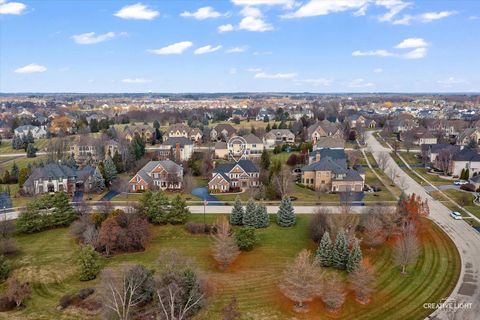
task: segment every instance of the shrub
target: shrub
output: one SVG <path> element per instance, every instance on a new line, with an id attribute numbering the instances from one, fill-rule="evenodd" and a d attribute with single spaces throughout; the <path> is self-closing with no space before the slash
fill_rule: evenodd
<path id="1" fill-rule="evenodd" d="M 475 185 L 470 183 L 466 183 L 468 184 L 461 185 L 460 188 L 461 189 L 466 191 L 475 192 Z"/>
<path id="2" fill-rule="evenodd" d="M 5 296 L 1 296 L 3 297 L 0 297 L 0 312 L 10 311 L 15 309 L 16 305 L 14 301 Z"/>
<path id="3" fill-rule="evenodd" d="M 83 288 L 78 291 L 77 296 L 79 299 L 83 300 L 85 299 L 94 293 L 95 290 L 96 289 L 87 287 L 88 288 Z"/>
<path id="4" fill-rule="evenodd" d="M 97 275 L 100 270 L 99 257 L 98 253 L 95 250 L 92 245 L 87 245 L 82 248 L 78 257 L 79 272 L 80 274 L 79 279 L 82 281 L 87 281 L 95 279 Z"/>
<path id="5" fill-rule="evenodd" d="M 235 233 L 235 240 L 237 245 L 240 250 L 245 251 L 249 251 L 253 249 L 257 241 L 257 238 L 255 232 L 255 228 L 253 227 L 246 226 L 241 228 Z"/>
<path id="6" fill-rule="evenodd" d="M 0 255 L 0 282 L 2 282 L 6 280 L 11 270 L 10 264 L 4 255 Z"/>
<path id="7" fill-rule="evenodd" d="M 61 311 L 62 310 L 66 308 L 71 305 L 73 298 L 73 296 L 69 294 L 65 294 L 67 295 L 62 296 L 59 301 L 58 307 Z"/>
<path id="8" fill-rule="evenodd" d="M 186 230 L 190 233 L 193 234 L 203 234 L 201 233 L 209 234 L 216 233 L 216 225 L 212 224 L 207 224 L 191 222 L 187 222 L 185 225 Z"/>

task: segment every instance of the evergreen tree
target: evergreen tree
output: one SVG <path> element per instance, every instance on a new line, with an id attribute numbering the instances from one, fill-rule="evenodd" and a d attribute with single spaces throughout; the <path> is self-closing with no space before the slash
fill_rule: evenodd
<path id="1" fill-rule="evenodd" d="M 104 161 L 104 170 L 105 176 L 104 174 L 105 179 L 105 183 L 108 185 L 110 185 L 111 181 L 112 181 L 116 178 L 117 174 L 117 169 L 113 161 L 110 157 L 106 157 L 108 158 Z"/>
<path id="2" fill-rule="evenodd" d="M 262 152 L 261 157 L 261 161 L 260 161 L 262 169 L 268 170 L 270 166 L 271 161 L 270 159 L 270 155 L 266 148 Z"/>
<path id="3" fill-rule="evenodd" d="M 29 174 L 30 174 L 30 170 L 27 168 L 22 168 L 19 173 L 18 182 L 20 188 L 24 187 L 23 186 L 23 185 L 28 178 Z"/>
<path id="4" fill-rule="evenodd" d="M 33 144 L 31 143 L 30 142 L 27 146 L 26 150 L 26 154 L 27 158 L 32 158 L 36 157 L 36 151 L 37 151 Z"/>
<path id="5" fill-rule="evenodd" d="M 154 120 L 153 123 L 153 128 L 158 129 L 160 128 L 160 124 L 158 120 Z"/>
<path id="6" fill-rule="evenodd" d="M 143 193 L 139 201 L 139 210 L 148 218 L 151 223 L 156 224 L 164 224 L 168 222 L 169 208 L 169 202 L 167 197 L 163 191 L 158 191 L 154 192 L 149 190 L 147 192 Z"/>
<path id="7" fill-rule="evenodd" d="M 0 282 L 1 282 L 5 281 L 8 277 L 9 273 L 10 275 L 11 268 L 10 264 L 7 259 L 4 255 L 0 255 Z"/>
<path id="8" fill-rule="evenodd" d="M 34 138 L 32 132 L 29 130 L 26 136 L 26 140 L 27 144 L 31 143 L 32 145 L 34 142 Z"/>
<path id="9" fill-rule="evenodd" d="M 289 197 L 288 196 L 284 196 L 281 201 L 280 205 L 279 210 L 277 213 L 277 224 L 283 227 L 290 227 L 294 225 L 295 223 L 295 215 L 294 210 Z"/>
<path id="10" fill-rule="evenodd" d="M 19 169 L 16 163 L 14 162 L 12 166 L 10 174 L 10 178 L 11 182 L 17 183 L 18 182 L 19 170 Z"/>
<path id="11" fill-rule="evenodd" d="M 346 266 L 346 270 L 350 273 L 356 270 L 360 267 L 360 265 L 362 258 L 362 254 L 358 239 L 355 239 L 351 250 L 349 254 L 348 259 Z"/>
<path id="12" fill-rule="evenodd" d="M 114 155 L 112 159 L 118 172 L 119 173 L 124 172 L 123 160 L 122 157 L 118 151 L 119 150 L 116 150 Z"/>
<path id="13" fill-rule="evenodd" d="M 278 127 L 276 123 L 274 121 L 273 127 L 272 125 L 272 129 L 278 129 Z"/>
<path id="14" fill-rule="evenodd" d="M 82 247 L 78 256 L 77 263 L 78 261 L 79 273 L 80 273 L 79 280 L 83 281 L 87 281 L 95 279 L 97 275 L 100 270 L 99 255 L 90 244 L 86 246 Z"/>
<path id="15" fill-rule="evenodd" d="M 99 131 L 99 128 L 97 119 L 91 119 L 89 126 L 90 126 L 90 131 L 91 133 L 95 133 Z"/>
<path id="16" fill-rule="evenodd" d="M 459 177 L 461 180 L 464 180 L 465 174 L 465 169 L 462 169 Z"/>
<path id="17" fill-rule="evenodd" d="M 53 226 L 68 226 L 76 219 L 76 215 L 75 211 L 69 202 L 69 199 L 66 193 L 62 192 L 53 195 L 51 202 L 52 207 L 53 205 L 53 210 L 51 216 Z"/>
<path id="18" fill-rule="evenodd" d="M 272 131 L 271 130 L 271 128 L 270 123 L 268 123 L 265 130 L 266 130 L 266 132 Z"/>
<path id="19" fill-rule="evenodd" d="M 5 170 L 3 178 L 3 183 L 7 184 L 11 182 L 10 180 L 11 180 L 10 174 L 8 170 Z"/>
<path id="20" fill-rule="evenodd" d="M 470 172 L 468 168 L 466 170 L 465 169 L 464 180 L 468 181 L 470 177 Z"/>
<path id="21" fill-rule="evenodd" d="M 141 136 L 140 136 L 137 134 L 136 134 L 132 141 L 133 151 L 134 151 L 135 159 L 138 160 L 142 158 L 145 153 L 145 143 Z"/>
<path id="22" fill-rule="evenodd" d="M 256 227 L 257 223 L 256 216 L 256 211 L 257 207 L 253 199 L 251 198 L 250 198 L 247 203 L 244 214 L 243 215 L 242 222 L 244 226 Z"/>
<path id="23" fill-rule="evenodd" d="M 346 268 L 347 263 L 349 255 L 348 245 L 344 231 L 342 229 L 337 233 L 332 255 L 332 266 L 342 270 Z"/>
<path id="24" fill-rule="evenodd" d="M 332 266 L 332 256 L 333 252 L 332 242 L 328 232 L 327 230 L 323 235 L 318 247 L 316 255 L 316 258 L 320 265 L 324 267 L 328 267 Z"/>
<path id="25" fill-rule="evenodd" d="M 269 223 L 269 215 L 268 215 L 266 206 L 262 204 L 258 204 L 256 208 L 256 222 L 257 220 L 256 228 L 264 228 L 268 227 Z"/>
<path id="26" fill-rule="evenodd" d="M 75 160 L 73 156 L 69 156 L 64 160 L 64 164 L 69 167 L 73 169 L 77 169 L 77 165 Z"/>
<path id="27" fill-rule="evenodd" d="M 237 196 L 232 209 L 230 217 L 230 224 L 233 225 L 242 225 L 243 221 L 244 211 L 240 198 Z"/>
<path id="28" fill-rule="evenodd" d="M 191 213 L 187 206 L 186 201 L 179 195 L 178 195 L 172 200 L 171 205 L 169 211 L 168 222 L 172 224 L 181 224 L 186 222 Z"/>
<path id="29" fill-rule="evenodd" d="M 92 177 L 92 191 L 97 192 L 103 191 L 105 188 L 105 181 L 102 175 L 98 166 L 95 169 L 95 170 Z"/>
<path id="30" fill-rule="evenodd" d="M 43 230 L 46 226 L 45 215 L 40 214 L 40 208 L 39 206 L 41 202 L 34 200 L 28 203 L 25 211 L 21 212 L 16 222 L 16 228 L 19 233 L 32 233 L 37 232 Z"/>
<path id="31" fill-rule="evenodd" d="M 277 128 L 282 129 L 286 129 L 288 128 L 287 124 L 283 121 L 279 124 L 279 127 Z"/>

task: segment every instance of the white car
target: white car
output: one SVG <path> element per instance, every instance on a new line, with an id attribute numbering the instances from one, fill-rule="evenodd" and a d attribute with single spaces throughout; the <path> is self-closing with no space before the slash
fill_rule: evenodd
<path id="1" fill-rule="evenodd" d="M 450 214 L 451 217 L 456 220 L 461 220 L 462 218 L 461 214 L 460 213 L 456 211 L 452 211 Z"/>
<path id="2" fill-rule="evenodd" d="M 468 183 L 467 181 L 463 180 L 456 180 L 455 182 L 454 180 L 454 185 L 463 185 Z"/>

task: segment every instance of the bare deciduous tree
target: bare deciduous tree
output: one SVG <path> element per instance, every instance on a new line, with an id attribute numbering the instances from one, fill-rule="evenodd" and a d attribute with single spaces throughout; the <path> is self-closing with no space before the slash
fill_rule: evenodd
<path id="1" fill-rule="evenodd" d="M 378 161 L 378 165 L 381 170 L 385 171 L 386 168 L 388 164 L 389 156 L 387 152 L 382 152 L 379 154 Z"/>
<path id="2" fill-rule="evenodd" d="M 282 166 L 282 168 L 275 174 L 274 179 L 278 192 L 282 198 L 290 193 L 292 186 L 293 182 L 293 178 L 289 168 L 286 166 Z"/>
<path id="3" fill-rule="evenodd" d="M 399 239 L 395 246 L 393 254 L 394 260 L 397 265 L 401 266 L 402 270 L 401 273 L 406 275 L 406 267 L 416 261 L 419 254 L 420 249 L 415 229 L 414 224 L 410 223 L 404 227 L 403 234 L 403 238 Z"/>
<path id="4" fill-rule="evenodd" d="M 362 239 L 364 243 L 372 249 L 380 245 L 384 242 L 386 238 L 382 222 L 378 216 L 372 214 L 368 214 L 362 218 L 361 224 L 364 228 L 363 233 L 363 237 Z"/>
<path id="5" fill-rule="evenodd" d="M 213 256 L 220 265 L 221 269 L 225 269 L 236 259 L 240 252 L 231 231 L 230 224 L 224 217 L 217 225 L 217 232 L 214 236 L 214 241 L 212 249 L 213 251 Z"/>
<path id="6" fill-rule="evenodd" d="M 304 302 L 312 301 L 317 296 L 321 293 L 321 282 L 322 274 L 319 267 L 312 261 L 311 254 L 308 250 L 304 250 L 299 253 L 294 262 L 288 265 L 283 274 L 283 277 L 279 287 L 284 295 L 295 302 L 295 310 L 300 311 L 304 308 Z"/>
<path id="7" fill-rule="evenodd" d="M 349 275 L 349 281 L 351 288 L 354 292 L 356 298 L 360 303 L 365 304 L 369 302 L 371 294 L 373 293 L 374 289 L 373 290 L 374 276 L 372 270 L 368 266 L 362 265 L 354 271 Z"/>
<path id="8" fill-rule="evenodd" d="M 19 281 L 16 277 L 10 277 L 7 281 L 7 289 L 5 294 L 8 299 L 15 302 L 17 308 L 21 306 L 23 302 L 31 293 L 31 289 L 29 283 L 23 283 Z"/>
<path id="9" fill-rule="evenodd" d="M 329 289 L 323 290 L 323 291 L 321 296 L 327 310 L 334 312 L 338 311 L 341 307 L 345 301 L 346 297 L 346 293 L 345 286 L 342 279 L 335 273 L 331 273 L 324 281 L 324 287 Z"/>

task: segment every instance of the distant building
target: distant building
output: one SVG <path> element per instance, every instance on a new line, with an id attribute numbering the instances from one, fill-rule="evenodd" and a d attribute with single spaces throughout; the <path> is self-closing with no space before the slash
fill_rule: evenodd
<path id="1" fill-rule="evenodd" d="M 324 149 L 328 148 L 329 149 L 344 149 L 345 147 L 345 141 L 342 139 L 331 137 L 321 137 L 317 139 L 317 143 L 313 146 L 313 150 Z"/>
<path id="2" fill-rule="evenodd" d="M 201 141 L 203 135 L 200 129 L 196 128 L 191 128 L 185 124 L 179 123 L 178 124 L 174 124 L 169 127 L 164 137 L 164 141 L 168 140 L 169 138 L 184 137 L 191 140 L 196 142 Z"/>
<path id="3" fill-rule="evenodd" d="M 172 159 L 177 162 L 188 161 L 192 157 L 194 150 L 194 145 L 193 141 L 185 137 L 171 137 L 158 147 L 159 149 L 157 153 L 161 159 Z"/>
<path id="4" fill-rule="evenodd" d="M 125 127 L 123 132 L 125 139 L 129 141 L 130 142 L 134 139 L 135 135 L 139 135 L 140 137 L 144 137 L 147 141 L 151 141 L 152 139 L 155 135 L 155 129 L 147 125 L 130 125 Z"/>
<path id="5" fill-rule="evenodd" d="M 264 135 L 263 139 L 263 143 L 266 149 L 272 149 L 276 146 L 274 145 L 287 144 L 291 144 L 295 143 L 295 136 L 290 130 L 286 129 L 272 129 Z"/>
<path id="6" fill-rule="evenodd" d="M 457 140 L 457 144 L 463 146 L 468 146 L 471 141 L 475 141 L 479 146 L 480 144 L 480 129 L 476 128 L 468 128 L 466 129 L 465 129 L 458 135 Z"/>
<path id="7" fill-rule="evenodd" d="M 476 173 L 480 173 L 480 154 L 473 149 L 469 148 L 465 148 L 455 154 L 450 162 L 449 173 L 453 176 L 460 176 L 462 170 L 468 169 L 471 177 Z"/>
<path id="8" fill-rule="evenodd" d="M 44 126 L 23 125 L 18 127 L 14 130 L 14 134 L 19 136 L 22 137 L 28 135 L 28 132 L 31 132 L 33 138 L 37 139 L 42 138 L 46 138 L 47 134 L 47 132 Z"/>
<path id="9" fill-rule="evenodd" d="M 170 160 L 164 160 L 160 161 L 149 161 L 142 169 L 141 168 L 129 182 L 129 192 L 141 192 L 147 190 L 159 190 L 157 189 L 166 190 L 164 189 L 173 190 L 180 190 L 183 186 L 183 169 L 181 166 Z"/>
<path id="10" fill-rule="evenodd" d="M 229 124 L 217 124 L 210 132 L 210 137 L 212 141 L 226 141 L 237 134 L 237 130 L 232 126 Z"/>
<path id="11" fill-rule="evenodd" d="M 322 120 L 324 121 L 319 121 L 312 125 L 307 128 L 308 140 L 310 140 L 315 144 L 320 137 L 332 137 L 340 139 L 343 139 L 343 133 L 339 125 L 336 123 L 331 122 L 327 120 Z"/>
<path id="12" fill-rule="evenodd" d="M 264 121 L 266 120 L 271 121 L 275 119 L 275 113 L 271 110 L 264 108 L 262 108 L 257 115 L 256 118 L 257 121 Z"/>

